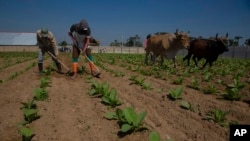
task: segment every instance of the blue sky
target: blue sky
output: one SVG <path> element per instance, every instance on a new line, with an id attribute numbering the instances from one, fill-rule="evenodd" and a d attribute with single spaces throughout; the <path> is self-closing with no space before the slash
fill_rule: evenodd
<path id="1" fill-rule="evenodd" d="M 230 39 L 236 36 L 240 36 L 244 37 L 239 41 L 243 42 L 250 37 L 250 0 L 0 0 L 0 32 L 36 32 L 36 30 L 42 27 L 47 27 L 54 35 L 58 43 L 64 40 L 71 42 L 67 34 L 67 32 L 72 24 L 77 23 L 82 19 L 86 19 L 88 22 L 92 30 L 92 36 L 101 42 L 101 45 L 107 45 L 114 40 L 123 41 L 137 34 L 143 39 L 145 38 L 147 34 L 153 34 L 157 32 L 174 32 L 178 27 L 180 31 L 190 31 L 190 35 L 195 37 L 200 36 L 208 38 L 219 32 L 219 36 L 224 36 L 228 31 Z"/>

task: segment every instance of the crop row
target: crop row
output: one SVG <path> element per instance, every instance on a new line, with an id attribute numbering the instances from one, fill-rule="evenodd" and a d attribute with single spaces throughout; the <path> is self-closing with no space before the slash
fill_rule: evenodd
<path id="1" fill-rule="evenodd" d="M 49 86 L 50 86 L 51 81 L 50 76 L 52 70 L 53 72 L 53 65 L 51 65 L 44 71 L 46 72 L 44 76 L 40 78 L 40 86 L 35 88 L 33 92 L 33 96 L 31 100 L 29 100 L 26 102 L 21 102 L 22 105 L 21 110 L 23 111 L 24 119 L 20 124 L 19 129 L 19 133 L 21 134 L 22 138 L 23 141 L 31 141 L 35 134 L 34 133 L 34 128 L 29 124 L 36 120 L 40 118 L 41 116 L 38 114 L 39 110 L 36 104 L 36 102 L 41 101 L 46 101 L 44 100 L 48 99 L 48 91 L 45 89 Z"/>
<path id="2" fill-rule="evenodd" d="M 100 66 L 105 70 L 109 71 L 115 75 L 113 76 L 124 76 L 124 72 L 120 71 L 115 71 L 111 68 L 107 67 L 104 63 L 108 63 L 112 66 L 118 66 L 124 69 L 129 71 L 136 72 L 146 77 L 152 77 L 164 80 L 172 84 L 181 85 L 200 91 L 201 91 L 205 94 L 215 94 L 221 96 L 226 99 L 231 100 L 236 100 L 249 101 L 249 97 L 248 93 L 250 88 L 249 84 L 250 82 L 250 60 L 219 58 L 219 59 L 212 68 L 209 68 L 202 70 L 196 67 L 190 66 L 189 68 L 183 61 L 182 63 L 181 57 L 176 58 L 179 63 L 178 68 L 173 68 L 170 61 L 165 61 L 164 65 L 160 66 L 157 64 L 149 66 L 146 66 L 143 61 L 144 57 L 143 55 L 139 55 L 127 54 L 123 55 L 113 54 L 96 54 L 96 63 Z M 101 58 L 103 61 L 99 61 Z"/>

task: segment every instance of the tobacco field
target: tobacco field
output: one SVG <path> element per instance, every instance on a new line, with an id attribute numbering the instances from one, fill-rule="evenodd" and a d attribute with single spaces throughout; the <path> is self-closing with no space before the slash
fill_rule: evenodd
<path id="1" fill-rule="evenodd" d="M 250 124 L 250 60 L 226 58 L 219 58 L 210 69 L 208 65 L 202 70 L 194 66 L 193 60 L 188 67 L 186 62 L 182 61 L 183 56 L 177 56 L 177 67 L 173 68 L 172 60 L 165 60 L 162 67 L 158 64 L 144 65 L 144 54 L 122 54 L 94 53 L 94 63 L 101 70 L 101 74 L 99 78 L 92 77 L 87 60 L 82 55 L 79 59 L 78 75 L 76 79 L 72 79 L 68 74 L 61 74 L 57 73 L 54 63 L 47 54 L 44 61 L 44 75 L 39 75 L 37 65 L 37 52 L 0 52 L 0 128 L 0 139 L 6 141 L 28 140 L 37 141 L 147 141 L 229 141 L 229 126 L 233 124 Z M 59 58 L 67 66 L 72 70 L 72 59 L 70 53 L 60 53 Z M 204 60 L 200 60 L 199 65 L 201 66 Z M 63 68 L 63 73 L 68 71 Z"/>

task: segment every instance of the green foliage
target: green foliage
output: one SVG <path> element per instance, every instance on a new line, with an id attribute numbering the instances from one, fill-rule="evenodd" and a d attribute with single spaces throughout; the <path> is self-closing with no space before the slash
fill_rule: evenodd
<path id="1" fill-rule="evenodd" d="M 146 128 L 141 125 L 143 125 L 143 121 L 146 115 L 146 112 L 142 112 L 138 114 L 135 112 L 134 108 L 130 107 L 128 107 L 124 109 L 123 110 L 119 109 L 118 108 L 116 114 L 118 115 L 119 119 L 121 122 L 121 132 L 125 132 L 124 133 L 131 131 L 135 131 L 133 132 L 140 130 L 140 129 L 144 129 Z"/>
<path id="2" fill-rule="evenodd" d="M 135 84 L 141 86 L 143 86 L 143 84 L 146 78 L 142 78 L 141 76 L 136 77 L 138 76 L 131 76 L 129 80 L 133 81 L 132 82 L 131 84 Z"/>
<path id="3" fill-rule="evenodd" d="M 205 119 L 210 120 L 212 120 L 217 123 L 221 126 L 226 127 L 228 126 L 228 122 L 226 120 L 226 116 L 228 113 L 229 112 L 225 112 L 219 109 L 215 109 L 214 111 L 209 111 L 207 114 Z"/>
<path id="4" fill-rule="evenodd" d="M 124 72 L 114 72 L 114 76 L 117 77 L 121 77 L 125 76 Z"/>
<path id="5" fill-rule="evenodd" d="M 158 133 L 159 132 L 153 131 L 152 131 L 149 136 L 149 141 L 161 141 L 160 136 Z"/>
<path id="6" fill-rule="evenodd" d="M 236 101 L 241 100 L 242 97 L 239 93 L 239 89 L 237 88 L 226 88 L 226 94 L 221 95 L 226 99 L 229 100 L 238 100 Z"/>
<path id="7" fill-rule="evenodd" d="M 35 109 L 37 107 L 35 103 L 35 101 L 33 98 L 32 100 L 27 102 L 28 103 L 23 102 L 19 102 L 24 106 L 21 108 L 31 109 Z"/>
<path id="8" fill-rule="evenodd" d="M 181 101 L 181 103 L 180 107 L 188 110 L 192 110 L 191 109 L 192 106 L 190 102 L 185 101 Z"/>
<path id="9" fill-rule="evenodd" d="M 227 87 L 230 88 L 235 88 L 240 89 L 244 88 L 244 84 L 239 81 L 239 79 L 233 79 L 233 83 L 231 84 L 227 84 Z"/>
<path id="10" fill-rule="evenodd" d="M 209 82 L 213 75 L 211 74 L 213 73 L 207 72 L 204 74 L 203 80 L 207 82 Z"/>
<path id="11" fill-rule="evenodd" d="M 171 89 L 170 88 L 168 97 L 173 100 L 180 99 L 182 99 L 182 95 L 181 97 L 183 90 L 183 88 L 181 87 L 179 87 L 175 89 Z"/>
<path id="12" fill-rule="evenodd" d="M 139 130 L 147 129 L 147 128 L 143 126 L 144 119 L 146 115 L 146 112 L 142 112 L 137 114 L 134 109 L 135 108 L 129 107 L 126 108 L 122 110 L 118 108 L 115 112 L 110 112 L 105 114 L 107 115 L 103 116 L 108 119 L 113 119 L 118 120 L 118 122 L 120 126 L 120 131 L 124 133 L 140 131 Z"/>
<path id="13" fill-rule="evenodd" d="M 102 102 L 111 106 L 111 107 L 115 107 L 121 105 L 121 102 L 118 101 L 116 89 L 111 89 L 108 93 L 102 96 Z"/>
<path id="14" fill-rule="evenodd" d="M 151 83 L 150 82 L 146 82 L 142 84 L 142 88 L 146 90 L 152 90 L 154 88 L 151 87 Z"/>
<path id="15" fill-rule="evenodd" d="M 37 88 L 33 91 L 34 97 L 34 99 L 39 101 L 43 101 L 47 99 L 48 97 L 48 92 L 43 88 Z"/>
<path id="16" fill-rule="evenodd" d="M 217 90 L 215 86 L 210 83 L 209 82 L 208 87 L 207 89 L 203 89 L 203 92 L 206 94 L 213 94 L 217 92 Z"/>
<path id="17" fill-rule="evenodd" d="M 49 86 L 50 82 L 49 77 L 42 77 L 40 80 L 40 88 L 45 88 Z"/>
<path id="18" fill-rule="evenodd" d="M 102 96 L 108 94 L 109 90 L 109 84 L 107 82 L 99 83 L 95 81 L 93 81 L 91 85 L 91 89 L 88 94 L 91 96 L 97 95 Z"/>
<path id="19" fill-rule="evenodd" d="M 31 141 L 32 137 L 34 136 L 33 131 L 33 129 L 31 128 L 22 127 L 19 131 L 19 132 L 22 136 L 22 141 Z"/>
<path id="20" fill-rule="evenodd" d="M 187 85 L 187 87 L 192 88 L 198 90 L 200 89 L 199 86 L 198 80 L 196 78 L 192 78 L 191 83 L 191 85 Z"/>
<path id="21" fill-rule="evenodd" d="M 177 77 L 177 79 L 173 81 L 173 84 L 179 85 L 182 84 L 183 80 L 183 77 Z"/>
<path id="22" fill-rule="evenodd" d="M 35 120 L 39 118 L 39 117 L 37 113 L 38 113 L 38 110 L 36 109 L 32 109 L 22 108 L 22 109 L 24 116 L 25 122 L 26 120 L 29 124 L 30 123 Z"/>

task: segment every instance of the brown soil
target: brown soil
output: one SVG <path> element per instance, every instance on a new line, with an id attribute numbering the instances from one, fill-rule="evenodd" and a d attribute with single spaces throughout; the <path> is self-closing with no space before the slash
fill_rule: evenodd
<path id="1" fill-rule="evenodd" d="M 126 75 L 122 77 L 116 77 L 109 71 L 102 69 L 100 78 L 92 78 L 90 79 L 101 83 L 105 81 L 109 83 L 110 87 L 116 89 L 118 94 L 119 100 L 122 102 L 121 109 L 130 106 L 134 107 L 137 113 L 145 111 L 148 112 L 143 124 L 149 128 L 143 131 L 119 136 L 119 126 L 116 120 L 108 120 L 103 117 L 105 113 L 113 110 L 101 103 L 101 99 L 87 95 L 91 88 L 91 84 L 86 81 L 90 78 L 89 67 L 86 62 L 80 62 L 86 69 L 87 72 L 73 80 L 68 76 L 64 74 L 59 74 L 55 71 L 50 74 L 51 82 L 50 86 L 46 88 L 49 94 L 49 98 L 44 101 L 36 101 L 37 107 L 39 111 L 40 118 L 25 126 L 34 128 L 34 136 L 31 140 L 38 141 L 132 141 L 148 141 L 151 131 L 157 131 L 160 135 L 162 140 L 168 139 L 172 139 L 176 141 L 229 141 L 229 128 L 220 126 L 218 123 L 204 119 L 207 112 L 216 109 L 220 109 L 224 111 L 230 111 L 227 117 L 227 121 L 236 121 L 241 124 L 250 124 L 250 112 L 249 103 L 242 101 L 230 101 L 222 99 L 217 95 L 205 95 L 200 91 L 186 87 L 184 86 L 192 80 L 185 79 L 183 84 L 184 90 L 182 97 L 186 101 L 191 102 L 193 106 L 197 107 L 199 110 L 195 112 L 180 108 L 180 100 L 172 101 L 167 96 L 169 89 L 178 87 L 181 85 L 173 85 L 170 81 L 157 78 L 150 76 L 144 76 L 147 82 L 151 82 L 153 90 L 146 90 L 137 85 L 131 83 L 129 79 L 131 75 L 138 75 L 138 72 L 134 72 L 117 65 L 104 64 L 108 69 L 122 72 Z M 35 66 L 15 78 L 4 83 L 0 84 L 0 138 L 4 141 L 13 141 L 22 140 L 20 133 L 19 135 L 20 124 L 24 119 L 20 102 L 26 102 L 32 99 L 34 89 L 40 86 L 40 77 L 37 73 L 37 66 Z M 4 80 L 16 72 L 23 71 L 28 65 L 37 60 L 33 60 L 11 66 L 0 71 L 0 79 Z M 67 66 L 71 68 L 71 58 L 65 55 L 60 58 Z M 46 69 L 52 61 L 48 58 L 44 63 Z M 249 93 L 249 88 L 245 91 Z"/>

